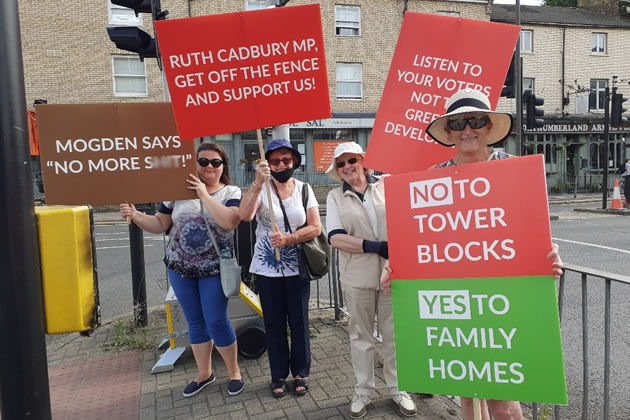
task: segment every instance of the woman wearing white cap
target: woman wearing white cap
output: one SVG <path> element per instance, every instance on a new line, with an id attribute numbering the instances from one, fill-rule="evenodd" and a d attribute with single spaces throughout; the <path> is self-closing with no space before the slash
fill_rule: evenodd
<path id="1" fill-rule="evenodd" d="M 393 321 L 391 295 L 381 293 L 379 279 L 388 258 L 388 250 L 383 182 L 381 178 L 373 176 L 372 171 L 363 167 L 364 152 L 359 144 L 348 142 L 337 145 L 332 162 L 326 173 L 329 177 L 342 182 L 341 186 L 328 193 L 326 224 L 330 244 L 339 250 L 340 276 L 346 305 L 350 313 L 349 328 L 352 362 L 356 380 L 355 390 L 349 413 L 354 418 L 364 417 L 371 399 L 371 395 L 375 388 L 374 373 L 374 361 L 375 351 L 373 334 L 375 313 L 378 317 L 378 325 L 383 338 L 383 367 L 386 384 L 394 401 L 403 415 L 412 416 L 417 412 L 415 404 L 408 393 L 398 391 L 393 334 Z"/>
<path id="2" fill-rule="evenodd" d="M 434 167 L 437 168 L 514 157 L 506 153 L 492 150 L 490 146 L 508 137 L 512 126 L 512 118 L 510 114 L 491 111 L 488 97 L 479 91 L 471 89 L 465 89 L 459 91 L 449 98 L 446 103 L 447 113 L 435 120 L 427 128 L 427 132 L 437 143 L 450 147 L 455 147 L 455 157 Z M 520 405 L 517 401 L 482 400 L 482 411 L 484 420 L 488 419 L 488 407 L 494 419 L 499 420 L 519 420 L 523 418 Z M 558 246 L 553 244 L 552 249 L 547 258 L 553 260 L 552 267 L 553 273 L 558 279 L 562 274 L 563 265 L 558 254 Z M 461 397 L 464 419 L 473 419 L 472 398 Z M 388 290 L 390 285 L 388 275 L 382 281 L 384 287 Z"/>

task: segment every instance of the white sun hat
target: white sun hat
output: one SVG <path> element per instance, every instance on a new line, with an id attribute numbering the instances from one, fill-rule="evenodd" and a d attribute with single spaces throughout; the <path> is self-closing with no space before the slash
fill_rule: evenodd
<path id="1" fill-rule="evenodd" d="M 340 156 L 346 153 L 360 155 L 364 158 L 365 153 L 360 145 L 352 141 L 348 141 L 340 144 L 335 148 L 334 155 L 330 165 L 325 174 L 334 180 L 341 181 L 339 174 L 336 167 L 336 159 Z"/>
<path id="2" fill-rule="evenodd" d="M 449 140 L 446 129 L 447 119 L 456 115 L 470 113 L 482 113 L 487 114 L 492 124 L 491 129 L 487 137 L 487 144 L 491 145 L 500 141 L 509 136 L 512 126 L 512 118 L 511 114 L 492 111 L 488 97 L 480 91 L 468 88 L 455 92 L 446 102 L 446 113 L 439 118 L 435 120 L 427 127 L 426 132 L 436 141 L 445 146 L 454 146 L 453 142 Z"/>

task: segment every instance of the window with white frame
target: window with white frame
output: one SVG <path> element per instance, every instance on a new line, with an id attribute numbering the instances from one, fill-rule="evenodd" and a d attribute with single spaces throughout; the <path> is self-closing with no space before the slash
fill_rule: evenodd
<path id="1" fill-rule="evenodd" d="M 589 110 L 603 111 L 605 107 L 605 89 L 609 81 L 605 79 L 591 79 L 590 83 L 589 106 Z"/>
<path id="2" fill-rule="evenodd" d="M 532 78 L 523 78 L 522 81 L 522 91 L 523 95 L 530 94 L 534 94 L 534 79 Z"/>
<path id="3" fill-rule="evenodd" d="M 607 33 L 592 33 L 592 51 L 591 49 L 592 54 L 607 54 Z"/>
<path id="4" fill-rule="evenodd" d="M 343 36 L 360 36 L 360 7 L 356 6 L 341 6 L 337 5 L 335 8 L 335 15 L 336 35 Z"/>
<path id="5" fill-rule="evenodd" d="M 337 63 L 336 70 L 336 81 L 337 99 L 362 99 L 362 64 L 358 63 Z"/>
<path id="6" fill-rule="evenodd" d="M 113 56 L 112 59 L 114 94 L 116 96 L 136 96 L 134 97 L 148 96 L 145 62 L 141 61 L 138 56 Z"/>
<path id="7" fill-rule="evenodd" d="M 140 26 L 142 26 L 142 14 L 136 15 L 132 9 L 117 5 L 112 3 L 108 0 L 108 21 L 110 25 Z"/>
<path id="8" fill-rule="evenodd" d="M 263 9 L 267 8 L 268 4 L 265 0 L 247 0 L 246 5 L 246 10 L 256 10 Z"/>
<path id="9" fill-rule="evenodd" d="M 458 17 L 462 14 L 458 11 L 451 11 L 443 10 L 439 10 L 435 13 L 438 15 L 450 16 L 454 17 Z"/>
<path id="10" fill-rule="evenodd" d="M 520 36 L 520 40 L 521 52 L 530 53 L 534 52 L 533 51 L 533 31 L 529 30 L 521 30 Z"/>

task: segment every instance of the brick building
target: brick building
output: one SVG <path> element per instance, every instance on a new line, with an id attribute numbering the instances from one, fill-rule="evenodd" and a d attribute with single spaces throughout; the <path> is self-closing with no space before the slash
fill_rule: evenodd
<path id="1" fill-rule="evenodd" d="M 606 164 L 603 138 L 604 128 L 604 87 L 618 87 L 618 92 L 630 98 L 630 55 L 627 50 L 630 45 L 630 20 L 621 18 L 618 1 L 601 0 L 595 1 L 581 0 L 577 3 L 581 8 L 572 8 L 537 6 L 522 6 L 520 15 L 522 31 L 521 54 L 522 60 L 523 89 L 545 98 L 544 111 L 544 127 L 533 130 L 525 130 L 523 137 L 526 154 L 544 153 L 549 184 L 572 184 L 575 176 L 580 186 L 596 185 L 601 179 L 601 175 Z M 609 137 L 609 168 L 616 168 L 630 153 L 630 126 L 611 129 Z M 515 7 L 510 5 L 493 5 L 491 21 L 507 23 L 514 23 Z M 514 100 L 502 98 L 498 110 L 515 112 Z M 514 134 L 505 144 L 506 151 L 519 154 Z"/>
<path id="2" fill-rule="evenodd" d="M 524 85 L 545 98 L 545 126 L 542 131 L 526 133 L 526 152 L 545 152 L 548 175 L 600 174 L 603 166 L 600 142 L 602 122 L 601 103 L 602 85 L 612 85 L 612 76 L 617 75 L 621 92 L 629 94 L 630 55 L 623 52 L 624 46 L 630 45 L 630 21 L 611 16 L 578 9 L 522 6 Z M 116 49 L 107 36 L 106 26 L 135 25 L 152 34 L 153 30 L 149 14 L 135 16 L 132 11 L 113 5 L 107 0 L 68 0 L 61 3 L 50 0 L 19 0 L 27 105 L 44 98 L 49 103 L 140 102 L 165 100 L 161 75 L 155 59 L 139 60 L 137 55 Z M 365 147 L 368 141 L 405 10 L 442 14 L 489 21 L 513 22 L 513 6 L 493 5 L 492 0 L 321 0 L 321 11 L 333 118 L 292 124 L 291 140 L 304 154 L 305 169 L 311 182 L 327 182 L 326 177 L 313 169 L 313 150 L 317 142 L 335 140 L 355 140 Z M 239 11 L 266 7 L 270 0 L 162 0 L 162 10 L 169 10 L 169 19 Z M 235 174 L 242 167 L 246 173 L 252 162 L 259 157 L 255 131 L 214 136 L 204 139 L 217 141 L 227 148 Z M 625 156 L 624 140 L 629 131 L 624 129 L 611 133 L 611 149 L 615 163 Z M 614 7 L 602 8 L 602 1 L 580 0 L 582 7 L 596 7 L 599 11 L 615 15 Z M 499 109 L 515 112 L 513 100 L 501 99 Z M 512 137 L 506 141 L 505 147 L 508 152 L 519 153 Z M 313 0 L 291 0 L 287 7 L 309 3 Z M 237 181 L 245 185 L 251 174 L 244 173 Z"/>
<path id="3" fill-rule="evenodd" d="M 107 0 L 66 0 L 62 5 L 51 0 L 19 0 L 27 105 L 38 99 L 44 99 L 51 103 L 76 103 L 146 101 L 164 101 L 161 75 L 154 59 L 140 61 L 136 55 L 116 49 L 107 36 L 106 26 L 137 25 L 146 32 L 153 34 L 150 16 L 146 14 L 136 17 L 132 11 L 113 5 Z M 333 118 L 294 124 L 291 130 L 291 141 L 303 152 L 310 181 L 327 182 L 327 177 L 313 171 L 313 142 L 331 140 L 356 140 L 365 147 L 369 138 L 405 10 L 445 14 L 490 21 L 490 9 L 488 0 L 348 0 L 343 2 L 320 0 Z M 169 10 L 169 19 L 232 12 L 266 7 L 268 0 L 162 0 L 162 10 Z M 255 131 L 214 136 L 210 138 L 226 147 L 236 173 L 240 166 L 249 168 L 252 161 L 259 157 Z M 310 3 L 312 0 L 292 0 L 286 7 Z M 249 180 L 246 174 L 237 181 L 244 184 Z"/>

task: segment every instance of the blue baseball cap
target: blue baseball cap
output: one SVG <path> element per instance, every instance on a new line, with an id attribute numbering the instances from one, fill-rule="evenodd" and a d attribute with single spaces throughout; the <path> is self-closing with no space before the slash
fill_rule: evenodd
<path id="1" fill-rule="evenodd" d="M 265 159 L 268 160 L 271 152 L 280 149 L 286 149 L 292 153 L 294 157 L 296 163 L 294 167 L 296 168 L 301 165 L 301 155 L 299 151 L 292 147 L 292 146 L 288 140 L 283 138 L 274 139 L 268 143 L 265 153 Z"/>

